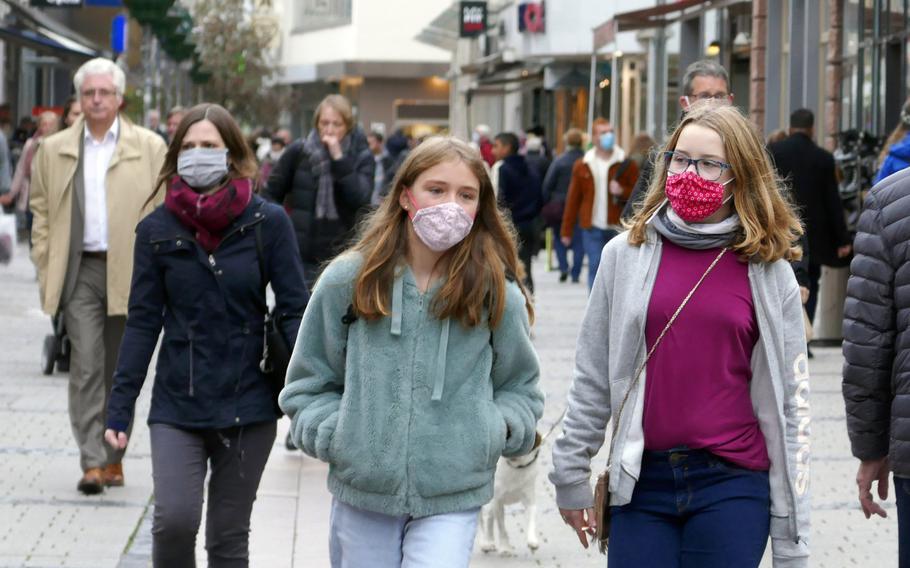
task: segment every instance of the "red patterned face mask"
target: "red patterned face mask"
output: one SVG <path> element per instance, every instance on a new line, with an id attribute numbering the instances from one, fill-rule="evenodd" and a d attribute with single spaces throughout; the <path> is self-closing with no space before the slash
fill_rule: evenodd
<path id="1" fill-rule="evenodd" d="M 665 192 L 671 206 L 680 218 L 687 222 L 699 222 L 717 212 L 723 204 L 724 187 L 733 180 L 721 183 L 706 180 L 694 172 L 686 171 L 679 174 L 671 175 L 667 177 Z"/>

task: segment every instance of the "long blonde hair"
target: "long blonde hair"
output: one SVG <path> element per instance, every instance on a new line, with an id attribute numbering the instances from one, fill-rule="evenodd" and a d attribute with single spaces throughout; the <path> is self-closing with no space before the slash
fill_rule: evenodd
<path id="1" fill-rule="evenodd" d="M 889 135 L 883 145 L 878 158 L 877 163 L 880 168 L 889 154 L 892 146 L 903 139 L 910 130 L 910 98 L 904 104 L 901 110 L 899 122 Z"/>
<path id="2" fill-rule="evenodd" d="M 465 164 L 479 181 L 478 209 L 472 229 L 463 241 L 448 251 L 448 267 L 444 283 L 433 300 L 432 309 L 438 319 L 454 318 L 470 328 L 484 322 L 484 313 L 488 310 L 489 326 L 494 329 L 501 320 L 505 307 L 507 278 L 516 280 L 524 293 L 526 308 L 533 322 L 533 312 L 527 292 L 520 283 L 524 277 L 524 269 L 518 258 L 515 229 L 498 207 L 490 180 L 479 153 L 460 140 L 450 137 L 432 137 L 424 141 L 411 152 L 399 169 L 389 193 L 377 210 L 363 224 L 358 241 L 349 249 L 362 255 L 363 263 L 354 283 L 353 308 L 358 316 L 371 320 L 390 315 L 391 285 L 398 269 L 407 255 L 409 218 L 399 203 L 402 192 L 413 185 L 420 174 L 441 163 L 457 160 Z"/>
<path id="3" fill-rule="evenodd" d="M 776 173 L 757 128 L 733 106 L 699 105 L 689 111 L 672 134 L 663 151 L 673 151 L 683 129 L 694 123 L 711 129 L 721 137 L 728 162 L 736 181 L 732 184 L 733 204 L 742 224 L 741 230 L 731 246 L 733 251 L 748 259 L 772 262 L 779 259 L 798 260 L 803 254 L 796 241 L 804 231 L 792 205 L 784 194 L 784 187 Z M 640 209 L 628 225 L 630 232 L 628 240 L 630 244 L 641 245 L 645 240 L 647 222 L 663 204 L 666 197 L 665 186 L 667 175 L 666 161 L 661 153 L 647 195 Z"/>

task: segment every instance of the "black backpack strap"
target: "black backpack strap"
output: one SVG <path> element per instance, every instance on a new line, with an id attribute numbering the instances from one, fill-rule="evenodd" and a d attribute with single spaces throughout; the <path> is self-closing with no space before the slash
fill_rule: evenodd
<path id="1" fill-rule="evenodd" d="M 341 319 L 342 324 L 349 326 L 355 322 L 358 318 L 354 309 L 353 304 L 349 304 L 345 315 Z"/>

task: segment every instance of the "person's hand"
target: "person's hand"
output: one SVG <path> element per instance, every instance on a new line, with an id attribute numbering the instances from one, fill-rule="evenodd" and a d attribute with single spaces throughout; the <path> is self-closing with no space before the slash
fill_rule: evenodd
<path id="1" fill-rule="evenodd" d="M 594 518 L 594 508 L 574 510 L 560 508 L 559 511 L 565 523 L 575 530 L 580 541 L 584 548 L 588 548 L 588 533 L 593 538 L 596 528 L 596 521 Z"/>
<path id="2" fill-rule="evenodd" d="M 332 160 L 337 160 L 341 158 L 343 154 L 339 137 L 332 135 L 324 135 L 321 139 L 322 142 L 326 147 Z"/>
<path id="3" fill-rule="evenodd" d="M 8 206 L 12 204 L 12 197 L 10 193 L 5 193 L 7 194 L 0 195 L 0 205 L 4 206 Z"/>
<path id="4" fill-rule="evenodd" d="M 609 181 L 609 191 L 612 195 L 621 196 L 623 193 L 623 189 L 619 182 L 615 180 Z"/>
<path id="5" fill-rule="evenodd" d="M 838 258 L 844 258 L 850 255 L 852 251 L 852 245 L 848 244 L 837 248 L 837 254 Z"/>
<path id="6" fill-rule="evenodd" d="M 801 299 L 802 304 L 807 304 L 809 298 L 810 292 L 809 288 L 804 286 L 799 287 Z"/>
<path id="7" fill-rule="evenodd" d="M 887 513 L 879 504 L 875 502 L 872 493 L 872 483 L 877 481 L 878 496 L 883 501 L 887 500 L 888 494 L 890 470 L 887 457 L 881 459 L 862 461 L 859 467 L 856 478 L 859 494 L 859 499 L 864 515 L 868 519 L 874 514 L 886 519 Z"/>
<path id="8" fill-rule="evenodd" d="M 128 443 L 128 438 L 126 432 L 116 432 L 112 429 L 105 429 L 104 438 L 111 447 L 116 450 L 122 450 L 126 448 Z"/>
<path id="9" fill-rule="evenodd" d="M 563 236 L 560 240 L 565 247 L 567 247 L 571 246 L 571 239 L 572 238 Z"/>

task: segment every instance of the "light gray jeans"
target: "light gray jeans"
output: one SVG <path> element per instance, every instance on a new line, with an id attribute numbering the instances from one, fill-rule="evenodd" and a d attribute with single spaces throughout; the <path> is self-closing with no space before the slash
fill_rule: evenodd
<path id="1" fill-rule="evenodd" d="M 204 481 L 211 462 L 206 520 L 206 546 L 209 568 L 246 568 L 250 562 L 248 549 L 251 513 L 260 480 L 276 435 L 276 420 L 221 430 L 187 430 L 164 424 L 150 424 L 150 434 L 155 500 L 153 527 L 153 563 L 156 568 L 172 568 L 195 567 L 195 543 L 202 515 Z"/>
<path id="2" fill-rule="evenodd" d="M 330 556 L 332 568 L 360 568 L 364 567 L 387 568 L 467 568 L 471 557 L 480 509 L 476 508 L 465 511 L 414 518 L 407 516 L 392 516 L 356 508 L 333 499 L 330 523 Z"/>

